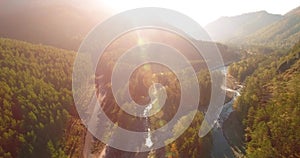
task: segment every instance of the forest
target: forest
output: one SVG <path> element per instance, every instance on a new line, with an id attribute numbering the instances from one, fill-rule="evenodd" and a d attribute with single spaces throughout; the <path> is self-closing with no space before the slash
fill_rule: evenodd
<path id="1" fill-rule="evenodd" d="M 0 140 L 1 144 L 0 149 L 0 155 L 5 158 L 18 157 L 81 157 L 85 143 L 86 128 L 83 126 L 75 108 L 72 96 L 72 67 L 76 53 L 48 46 L 32 44 L 25 42 L 1 38 L 0 41 L 0 63 L 1 67 L 0 80 L 0 108 L 1 113 Z M 140 68 L 133 74 L 130 88 L 136 93 L 131 93 L 136 100 L 141 103 L 146 102 L 147 90 L 151 80 L 155 80 L 167 86 L 167 90 L 169 97 L 166 108 L 150 119 L 153 128 L 157 128 L 163 125 L 173 116 L 177 109 L 180 94 L 178 82 L 173 73 L 156 65 L 147 65 Z M 205 157 L 209 157 L 210 151 L 212 144 L 212 139 L 210 134 L 203 138 L 198 137 L 198 131 L 204 115 L 199 109 L 193 122 L 188 129 L 174 142 L 163 148 L 153 151 L 149 154 L 154 156 L 177 157 L 182 157 L 188 153 L 193 157 L 198 157 L 199 153 Z M 100 84 L 107 89 L 108 94 L 101 105 L 115 123 L 128 128 L 135 128 L 142 131 L 141 127 L 131 125 L 140 123 L 139 119 L 130 117 L 117 107 L 115 102 L 110 94 L 109 86 L 110 82 L 105 78 L 100 82 L 96 80 L 96 83 Z M 201 91 L 206 94 L 201 96 L 199 104 L 203 107 L 207 106 L 209 100 L 210 78 L 207 71 L 203 68 L 198 74 L 198 78 L 200 82 Z M 109 74 L 112 69 L 112 63 L 106 63 L 117 57 L 115 53 L 106 53 L 102 62 L 100 73 Z M 91 152 L 96 154 L 103 149 L 104 144 L 99 141 L 95 140 L 92 144 Z M 185 122 L 187 116 L 182 117 L 172 131 L 176 133 L 181 124 Z M 128 153 L 121 151 L 113 151 L 113 154 L 139 154 L 137 153 Z M 144 75 L 155 73 L 154 78 L 145 78 Z"/>
<path id="2" fill-rule="evenodd" d="M 300 158 L 300 11 L 299 0 L 286 1 L 282 0 L 264 2 L 260 1 L 219 1 L 187 2 L 183 1 L 161 2 L 94 0 L 56 0 L 52 1 L 32 0 L 0 0 L 0 158 L 140 158 L 259 158 Z M 112 75 L 117 64 L 121 73 L 117 81 L 125 81 L 127 68 L 133 68 L 133 61 L 147 59 L 152 55 L 146 49 L 153 43 L 168 47 L 180 54 L 190 65 L 182 67 L 175 73 L 170 67 L 154 62 L 140 64 L 130 75 L 129 81 L 123 82 L 126 86 L 119 88 L 115 95 L 113 88 Z M 164 11 L 158 17 L 151 19 L 143 19 L 145 26 L 131 28 L 112 38 L 99 59 L 93 58 L 89 61 L 76 63 L 78 58 L 89 59 L 89 53 L 106 39 L 123 27 L 138 26 L 139 21 L 130 16 L 118 20 L 105 31 L 101 29 L 102 24 L 114 21 L 113 16 L 141 7 L 157 7 Z M 174 120 L 173 125 L 168 124 L 179 111 L 181 100 L 192 100 L 198 97 L 198 92 L 190 90 L 182 91 L 182 85 L 190 88 L 199 86 L 199 102 L 187 103 L 183 106 L 186 111 Z M 210 104 L 216 101 L 212 88 L 216 88 L 219 94 L 225 94 L 224 102 L 214 107 L 220 114 L 211 121 Z M 138 137 L 123 137 L 117 132 L 116 127 L 130 131 L 144 132 L 146 140 L 136 141 Z M 166 53 L 160 49 L 155 49 L 152 53 L 157 53 L 162 60 L 176 61 L 173 65 L 182 66 L 179 61 L 177 65 L 176 55 Z M 132 104 L 146 107 L 143 114 L 132 115 L 122 108 L 133 109 Z M 119 62 L 121 57 L 137 47 L 140 54 L 131 56 L 133 60 Z M 112 144 L 134 146 L 137 142 L 141 143 L 131 152 L 116 149 Z M 210 121 L 209 131 L 205 136 L 199 137 L 200 125 Z M 169 135 L 167 141 L 154 134 L 156 129 L 168 126 L 168 130 L 158 133 Z M 178 18 L 166 19 L 169 11 L 177 12 L 187 20 Z M 83 85 L 83 89 L 76 87 L 77 76 L 89 79 L 84 82 L 78 81 Z M 93 106 L 87 92 L 93 92 L 94 101 L 98 103 L 100 107 Z M 160 90 L 166 91 L 164 106 L 159 107 L 162 96 Z M 97 41 L 90 40 L 98 30 L 102 30 Z M 182 83 L 176 74 L 180 71 L 186 77 Z M 188 24 L 189 19 L 196 23 L 199 28 L 193 28 Z M 118 105 L 117 97 L 127 100 Z M 156 26 L 155 22 L 161 22 L 166 28 Z M 219 55 L 223 60 L 223 64 L 214 57 Z M 96 66 L 90 72 L 91 60 Z M 163 146 L 155 148 L 158 139 Z M 145 116 L 152 111 L 158 112 L 150 116 Z M 212 83 L 214 78 L 223 79 L 216 82 Z M 92 44 L 84 49 L 85 42 Z M 195 75 L 187 70 L 194 69 Z M 151 151 L 142 152 L 146 147 Z M 94 113 L 98 109 L 104 110 L 98 113 Z M 154 86 L 159 83 L 163 88 Z M 184 34 L 191 35 L 187 39 Z M 178 28 L 171 24 L 178 24 Z M 91 125 L 85 122 L 96 123 Z"/>
<path id="3" fill-rule="evenodd" d="M 77 53 L 43 45 L 31 44 L 26 42 L 1 38 L 0 43 L 0 136 L 0 157 L 8 158 L 17 157 L 82 157 L 86 139 L 87 130 L 80 120 L 73 101 L 72 90 L 72 67 Z M 240 56 L 244 57 L 239 61 L 235 62 L 228 67 L 228 73 L 244 86 L 241 95 L 234 103 L 234 111 L 224 123 L 224 134 L 231 145 L 238 148 L 246 157 L 300 157 L 300 117 L 300 60 L 300 41 L 291 50 L 279 49 L 274 50 L 270 49 L 251 47 L 251 53 L 244 51 L 241 55 L 234 53 L 226 53 L 234 50 L 219 44 L 223 58 L 229 62 L 232 58 L 236 61 Z M 188 46 L 178 45 L 178 49 L 189 52 L 185 56 L 193 61 L 194 67 L 197 71 L 197 77 L 199 81 L 200 93 L 199 109 L 195 111 L 196 115 L 188 129 L 176 140 L 162 148 L 145 153 L 130 153 L 111 148 L 107 148 L 111 157 L 117 157 L 121 155 L 129 157 L 137 157 L 145 155 L 152 157 L 163 157 L 172 158 L 189 156 L 194 157 L 210 157 L 213 144 L 212 132 L 202 138 L 197 135 L 205 114 L 203 110 L 208 106 L 211 86 L 210 77 L 201 57 L 191 56 L 192 49 Z M 149 119 L 152 129 L 156 129 L 166 124 L 173 116 L 177 110 L 180 96 L 179 82 L 174 74 L 160 65 L 151 65 L 146 64 L 135 71 L 131 76 L 129 89 L 135 101 L 142 104 L 149 102 L 147 90 L 154 81 L 164 85 L 168 94 L 167 107 Z M 146 127 L 138 126 L 146 121 L 137 117 L 131 117 L 118 107 L 111 92 L 111 86 L 110 75 L 117 59 L 125 49 L 134 43 L 127 44 L 123 47 L 114 48 L 127 42 L 125 37 L 115 41 L 115 45 L 109 46 L 98 66 L 95 79 L 98 94 L 105 90 L 107 95 L 103 100 L 101 107 L 115 124 L 130 130 L 144 131 Z M 91 154 L 97 155 L 105 149 L 105 145 L 93 137 L 90 150 Z M 172 134 L 177 133 L 188 118 L 189 114 L 180 118 L 172 130 Z M 168 35 L 169 43 L 173 44 L 179 42 L 172 35 Z M 129 34 L 130 41 L 139 41 Z M 232 133 L 226 131 L 231 128 Z"/>
<path id="4" fill-rule="evenodd" d="M 38 45 L 34 45 L 24 42 L 5 39 L 0 39 L 0 90 L 0 109 L 1 113 L 0 118 L 0 140 L 1 144 L 0 149 L 0 155 L 5 158 L 14 157 L 65 157 L 63 137 L 65 133 L 67 123 L 73 113 L 72 108 L 71 77 L 72 61 L 74 57 L 74 53 L 51 47 Z"/>
<path id="5" fill-rule="evenodd" d="M 230 66 L 229 69 L 229 73 L 235 77 L 241 82 L 244 82 L 244 88 L 242 91 L 241 95 L 234 104 L 235 112 L 227 122 L 228 128 L 235 128 L 238 130 L 237 135 L 232 134 L 228 134 L 228 138 L 232 144 L 242 144 L 246 156 L 255 158 L 258 157 L 300 157 L 300 117 L 299 119 L 300 111 L 300 41 L 287 53 L 283 52 L 275 52 L 267 54 L 260 53 L 254 54 L 247 58 Z M 230 121 L 235 119 L 237 119 L 237 125 L 230 125 Z M 239 124 L 242 128 L 236 128 Z"/>

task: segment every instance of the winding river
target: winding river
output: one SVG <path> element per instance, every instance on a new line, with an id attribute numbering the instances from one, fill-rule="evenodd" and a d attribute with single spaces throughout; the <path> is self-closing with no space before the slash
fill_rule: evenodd
<path id="1" fill-rule="evenodd" d="M 214 158 L 233 158 L 234 156 L 233 151 L 231 147 L 228 143 L 223 133 L 223 124 L 226 119 L 227 121 L 227 119 L 233 110 L 232 106 L 235 100 L 239 95 L 240 97 L 240 91 L 242 87 L 238 85 L 239 89 L 238 90 L 234 90 L 227 87 L 225 86 L 221 88 L 227 91 L 234 93 L 233 97 L 230 101 L 223 105 L 223 108 L 218 120 L 217 120 L 213 129 L 212 130 L 213 143 L 213 147 L 211 151 L 211 157 Z M 119 152 L 121 151 L 111 151 L 111 148 L 105 146 L 98 158 L 104 158 L 111 154 L 107 154 L 109 153 Z M 153 145 L 151 138 L 150 132 L 150 128 L 148 128 L 148 120 L 147 120 L 145 125 L 148 129 L 148 134 L 145 139 L 145 145 L 149 147 Z M 145 108 L 144 115 L 145 115 L 151 110 L 152 106 L 151 102 L 146 109 Z M 217 70 L 219 70 L 226 75 L 227 73 L 227 67 L 223 67 L 219 69 Z M 133 153 L 127 153 L 126 155 L 128 154 L 128 156 L 130 155 L 134 157 Z"/>
<path id="2" fill-rule="evenodd" d="M 224 135 L 223 130 L 223 124 L 226 119 L 227 121 L 227 119 L 233 110 L 233 104 L 237 97 L 240 96 L 240 91 L 242 87 L 241 85 L 238 85 L 239 89 L 238 90 L 234 90 L 227 87 L 225 86 L 221 88 L 225 90 L 228 92 L 233 92 L 234 94 L 233 98 L 230 101 L 223 105 L 223 108 L 218 120 L 217 120 L 213 129 L 212 128 L 213 143 L 213 147 L 211 153 L 211 157 L 214 158 L 233 158 L 235 157 L 233 153 L 233 151 L 231 147 L 228 143 L 227 140 Z M 227 74 L 227 68 L 225 67 L 223 68 L 221 68 L 222 73 Z"/>

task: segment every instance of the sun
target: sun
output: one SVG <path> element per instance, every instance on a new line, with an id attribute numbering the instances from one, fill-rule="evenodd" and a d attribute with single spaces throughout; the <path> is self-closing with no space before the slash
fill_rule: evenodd
<path id="1" fill-rule="evenodd" d="M 147 5 L 146 3 L 145 5 L 145 1 L 139 0 L 125 0 L 127 1 L 119 0 L 102 0 L 101 2 L 107 7 L 115 11 L 117 11 L 117 12 L 126 10 L 136 8 Z"/>

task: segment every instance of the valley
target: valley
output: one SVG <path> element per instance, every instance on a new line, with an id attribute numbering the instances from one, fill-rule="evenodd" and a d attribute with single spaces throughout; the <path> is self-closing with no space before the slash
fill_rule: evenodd
<path id="1" fill-rule="evenodd" d="M 299 6 L 283 14 L 275 14 L 264 10 L 242 13 L 235 16 L 223 16 L 204 27 L 214 41 L 194 40 L 195 44 L 203 49 L 201 53 L 184 37 L 173 32 L 160 29 L 148 28 L 132 30 L 113 40 L 107 47 L 98 62 L 94 73 L 89 81 L 95 91 L 95 98 L 103 112 L 111 120 L 113 128 L 104 128 L 107 123 L 99 114 L 93 117 L 101 126 L 96 126 L 105 132 L 100 137 L 114 143 L 133 145 L 137 138 L 125 138 L 116 133 L 115 127 L 137 132 L 145 132 L 145 141 L 136 152 L 121 151 L 102 142 L 91 133 L 83 123 L 87 119 L 80 116 L 78 110 L 83 110 L 85 116 L 91 116 L 90 107 L 77 107 L 74 101 L 74 64 L 81 43 L 95 26 L 114 13 L 113 9 L 99 3 L 98 9 L 91 9 L 89 5 L 83 3 L 30 1 L 22 6 L 12 1 L 4 0 L 0 2 L 0 35 L 0 158 L 29 158 L 33 157 L 60 158 L 181 158 L 189 157 L 196 158 L 300 158 L 300 14 Z M 145 107 L 142 117 L 131 115 L 118 105 L 112 89 L 112 75 L 119 58 L 129 49 L 152 42 L 162 43 L 179 51 L 190 63 L 194 71 L 200 96 L 195 110 L 192 104 L 183 105 L 186 111 L 167 132 L 171 137 L 181 133 L 176 140 L 161 142 L 165 145 L 157 149 L 152 148 L 157 137 L 153 136 L 151 132 L 168 124 L 177 113 L 183 92 L 187 93 L 186 98 L 192 101 L 193 93 L 181 91 L 181 86 L 192 86 L 192 74 L 182 83 L 170 68 L 157 63 L 145 63 L 134 70 L 128 82 L 128 92 L 133 101 Z M 220 106 L 221 114 L 214 122 L 213 128 L 203 138 L 198 135 L 201 124 L 209 121 L 205 119 L 210 103 L 216 98 L 211 98 L 213 86 L 221 93 L 225 95 L 224 105 Z M 158 109 L 160 88 L 149 89 L 155 82 L 164 86 L 167 97 L 162 108 L 152 116 L 146 116 L 153 110 Z M 216 65 L 211 75 L 208 69 L 208 62 L 215 63 L 214 58 L 219 52 L 225 65 Z M 89 63 L 81 63 L 82 76 L 88 71 Z M 122 72 L 133 64 L 129 62 L 120 63 Z M 212 77 L 221 78 L 225 76 L 226 81 L 220 80 L 212 84 Z M 125 98 L 125 89 L 118 89 L 118 95 Z M 125 108 L 132 107 L 133 102 L 126 102 L 122 104 Z M 141 51 L 141 55 L 133 59 L 145 58 L 147 54 Z M 142 147 L 149 147 L 150 151 L 140 152 Z M 183 127 L 192 119 L 191 124 L 182 132 Z M 188 68 L 183 67 L 179 72 L 186 73 Z M 202 55 L 203 51 L 207 56 L 207 62 Z M 81 94 L 87 94 L 91 88 Z"/>

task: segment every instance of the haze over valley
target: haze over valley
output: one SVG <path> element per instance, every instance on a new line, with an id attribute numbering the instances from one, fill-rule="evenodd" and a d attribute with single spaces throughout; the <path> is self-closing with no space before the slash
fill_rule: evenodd
<path id="1" fill-rule="evenodd" d="M 213 10 L 211 1 L 198 7 L 192 2 L 185 5 L 180 1 L 152 2 L 140 1 L 135 3 L 112 1 L 100 1 L 90 0 L 85 3 L 76 0 L 68 1 L 31 1 L 2 0 L 0 6 L 0 157 L 7 158 L 29 157 L 62 158 L 94 157 L 109 158 L 183 158 L 187 157 L 200 158 L 242 158 L 246 157 L 255 158 L 296 158 L 300 156 L 300 3 L 292 1 L 281 10 L 274 4 L 288 3 L 284 1 L 274 2 L 272 13 L 267 10 L 261 10 L 270 1 L 264 2 L 253 1 L 248 7 L 240 2 L 230 3 L 218 10 L 215 7 L 215 14 L 203 16 L 203 6 L 207 5 L 209 11 Z M 79 64 L 75 62 L 80 56 L 84 62 L 90 56 L 83 54 L 79 48 L 84 40 L 96 26 L 117 13 L 140 6 L 165 7 L 169 4 L 170 9 L 182 8 L 181 11 L 203 25 L 212 40 L 208 41 L 196 40 L 190 41 L 178 34 L 161 29 L 148 28 L 132 30 L 111 41 L 106 47 L 100 59 L 96 62 L 95 71 L 92 75 L 88 75 L 91 63 L 83 62 Z M 140 46 L 140 55 L 130 58 L 142 61 L 150 56 L 147 51 L 150 42 L 161 43 L 177 51 L 190 63 L 195 74 L 190 75 L 188 67 L 183 67 L 177 72 L 162 64 L 154 63 L 144 63 L 134 70 L 124 86 L 116 91 L 116 95 L 125 100 L 127 91 L 133 101 L 126 101 L 120 107 L 114 93 L 112 77 L 116 66 L 120 66 L 119 74 L 134 66 L 132 62 L 120 62 L 127 50 Z M 191 103 L 182 106 L 186 110 L 166 133 L 170 136 L 179 136 L 174 140 L 161 140 L 164 146 L 154 150 L 155 142 L 161 137 L 155 137 L 152 131 L 168 125 L 180 108 L 183 93 L 188 100 L 193 100 L 196 94 L 189 91 L 183 91 L 181 87 L 193 88 L 193 76 L 196 80 L 200 95 L 195 109 Z M 134 153 L 114 148 L 111 144 L 133 145 L 138 138 L 122 137 L 117 131 L 117 126 L 130 131 L 145 132 L 145 141 Z M 213 92 L 217 92 L 219 97 L 223 95 L 222 105 L 218 106 L 221 115 L 213 121 L 212 129 L 202 137 L 198 136 L 201 125 L 211 121 L 206 119 L 212 102 L 216 100 L 213 96 Z M 93 131 L 87 129 L 85 122 L 94 122 L 104 125 L 94 128 L 104 132 L 101 136 L 107 143 L 100 141 Z M 130 115 L 125 109 L 132 108 L 135 103 L 145 107 L 142 116 Z M 77 80 L 73 78 L 81 77 L 88 82 L 79 85 L 93 85 L 78 93 Z M 76 101 L 84 105 L 92 100 L 97 100 L 99 107 L 88 107 L 75 105 Z M 176 56 L 163 56 L 165 52 L 152 52 L 172 61 Z M 219 52 L 224 65 L 217 65 L 215 59 Z M 164 97 L 162 91 L 167 94 L 162 108 L 158 107 Z M 184 81 L 178 78 L 178 74 L 188 74 Z M 102 118 L 104 113 L 113 124 L 109 124 Z M 93 99 L 87 97 L 91 91 L 96 91 Z M 93 114 L 97 108 L 103 109 L 102 113 Z M 107 32 L 113 32 L 117 26 L 111 26 Z M 227 7 L 236 5 L 229 14 Z M 197 47 L 206 53 L 206 57 L 202 56 Z M 74 75 L 75 69 L 80 68 L 80 74 Z M 146 115 L 155 110 L 159 111 L 150 116 Z M 190 119 L 191 123 L 182 131 Z M 151 150 L 141 152 L 144 147 Z M 76 91 L 81 97 L 74 97 Z M 210 64 L 216 66 L 212 71 Z M 117 78 L 123 81 L 126 77 Z M 83 51 L 93 50 L 93 47 Z M 241 11 L 238 7 L 246 9 Z M 126 19 L 125 22 L 133 22 Z"/>

